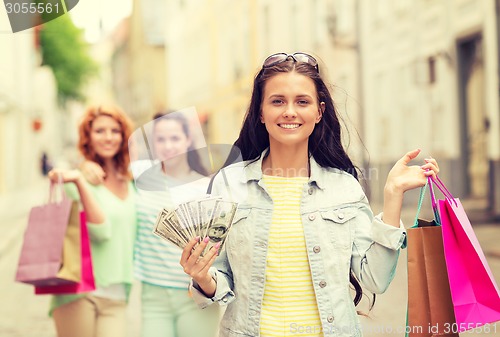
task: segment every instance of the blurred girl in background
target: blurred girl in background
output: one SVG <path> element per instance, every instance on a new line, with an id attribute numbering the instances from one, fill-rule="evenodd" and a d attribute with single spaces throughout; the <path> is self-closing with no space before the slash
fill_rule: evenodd
<path id="1" fill-rule="evenodd" d="M 201 163 L 198 151 L 194 149 L 194 140 L 190 131 L 188 120 L 180 113 L 171 113 L 159 112 L 153 118 L 153 129 L 150 141 L 153 145 L 154 156 L 160 162 L 144 173 L 136 182 L 138 189 L 137 207 L 139 226 L 135 252 L 135 276 L 142 281 L 142 337 L 215 337 L 218 324 L 219 308 L 214 307 L 209 310 L 200 310 L 188 295 L 189 277 L 184 273 L 178 262 L 182 252 L 179 248 L 152 233 L 158 213 L 165 207 L 174 209 L 177 204 L 205 195 L 209 181 L 206 170 Z"/>
<path id="2" fill-rule="evenodd" d="M 128 139 L 132 130 L 132 124 L 126 115 L 117 106 L 92 106 L 87 109 L 79 126 L 78 149 L 85 159 L 94 163 L 98 169 L 93 170 L 103 183 L 96 185 L 89 185 L 80 170 L 70 170 L 54 169 L 49 172 L 49 178 L 53 181 L 63 178 L 67 195 L 72 198 L 80 201 L 86 214 L 88 228 L 90 237 L 96 290 L 90 293 L 82 294 L 52 296 L 51 311 L 56 327 L 58 337 L 103 337 L 116 336 L 122 337 L 126 335 L 126 306 L 133 279 L 133 250 L 136 234 L 135 188 L 128 170 L 129 163 Z"/>

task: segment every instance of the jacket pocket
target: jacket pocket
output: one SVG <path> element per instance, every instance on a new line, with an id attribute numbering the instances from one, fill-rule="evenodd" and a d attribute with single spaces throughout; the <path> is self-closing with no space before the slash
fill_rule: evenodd
<path id="1" fill-rule="evenodd" d="M 232 249 L 234 249 L 239 246 L 243 242 L 248 239 L 248 233 L 249 229 L 245 225 L 247 220 L 250 215 L 251 209 L 249 208 L 238 208 L 233 218 L 231 227 L 228 235 L 226 244 Z"/>
<path id="2" fill-rule="evenodd" d="M 235 215 L 232 222 L 232 226 L 247 218 L 248 218 L 249 215 L 251 210 L 250 208 L 238 208 L 236 211 Z"/>
<path id="3" fill-rule="evenodd" d="M 356 207 L 347 207 L 338 209 L 319 211 L 324 222 L 327 231 L 330 236 L 330 240 L 334 246 L 344 248 L 349 248 L 352 246 L 353 238 L 353 227 L 350 221 L 354 221 L 358 211 Z"/>

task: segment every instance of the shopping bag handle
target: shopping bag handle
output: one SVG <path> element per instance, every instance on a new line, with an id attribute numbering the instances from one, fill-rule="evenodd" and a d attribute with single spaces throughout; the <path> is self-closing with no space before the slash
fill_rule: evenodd
<path id="1" fill-rule="evenodd" d="M 429 176 L 426 183 L 420 190 L 420 193 L 418 203 L 417 210 L 414 221 L 414 225 L 413 228 L 414 228 L 418 227 L 418 220 L 421 209 L 425 194 L 427 186 L 429 185 L 429 189 L 431 197 L 431 201 L 434 215 L 436 224 L 439 225 L 441 224 L 437 205 L 435 197 L 433 188 L 432 187 L 432 182 Z"/>
<path id="2" fill-rule="evenodd" d="M 433 186 L 433 181 L 431 176 L 427 177 L 427 182 L 429 186 L 430 193 L 431 199 L 431 203 L 436 222 L 439 224 L 437 225 L 441 225 L 441 221 L 438 208 L 438 204 L 435 197 Z"/>
<path id="3" fill-rule="evenodd" d="M 66 198 L 66 194 L 64 189 L 63 178 L 61 173 L 57 173 L 57 182 L 55 182 L 51 181 L 50 186 L 49 199 L 48 203 L 50 204 L 55 203 L 59 204 L 60 203 Z M 59 200 L 56 200 L 57 196 L 58 193 L 59 197 Z"/>
<path id="4" fill-rule="evenodd" d="M 455 199 L 451 193 L 446 187 L 439 177 L 436 174 L 435 178 L 433 177 L 428 177 L 428 180 L 431 187 L 430 187 L 432 190 L 432 184 L 433 184 L 439 189 L 446 199 L 450 202 L 453 202 L 457 207 L 457 203 Z M 436 207 L 437 209 L 437 204 L 434 197 L 433 202 L 433 208 L 436 203 Z"/>

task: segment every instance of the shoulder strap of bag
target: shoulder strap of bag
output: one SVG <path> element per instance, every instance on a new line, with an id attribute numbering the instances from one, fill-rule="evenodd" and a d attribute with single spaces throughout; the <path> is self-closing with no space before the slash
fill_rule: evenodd
<path id="1" fill-rule="evenodd" d="M 220 170 L 212 176 L 210 180 L 209 185 L 208 185 L 206 194 L 211 194 L 214 180 L 216 175 L 220 172 Z"/>

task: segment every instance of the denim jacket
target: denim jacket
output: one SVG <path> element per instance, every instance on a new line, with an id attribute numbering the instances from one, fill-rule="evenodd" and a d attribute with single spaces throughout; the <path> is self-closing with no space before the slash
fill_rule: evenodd
<path id="1" fill-rule="evenodd" d="M 310 160 L 310 178 L 303 188 L 300 209 L 312 279 L 324 336 L 361 336 L 362 332 L 350 291 L 349 274 L 351 268 L 364 288 L 374 293 L 383 293 L 393 278 L 400 249 L 405 242 L 406 233 L 402 222 L 399 228 L 383 223 L 380 215 L 374 217 L 362 188 L 353 176 L 341 170 L 319 166 L 311 155 Z M 265 283 L 265 274 L 268 237 L 273 209 L 273 203 L 262 180 L 262 154 L 259 160 L 234 164 L 223 169 L 214 179 L 212 193 L 239 202 L 238 208 L 224 246 L 210 271 L 217 284 L 215 295 L 211 298 L 206 297 L 192 281 L 190 287 L 194 300 L 202 309 L 215 302 L 228 306 L 220 324 L 220 337 L 260 336 L 259 322 Z M 298 334 L 308 328 L 290 325 L 290 331 Z M 308 327 L 315 332 L 318 327 Z"/>

